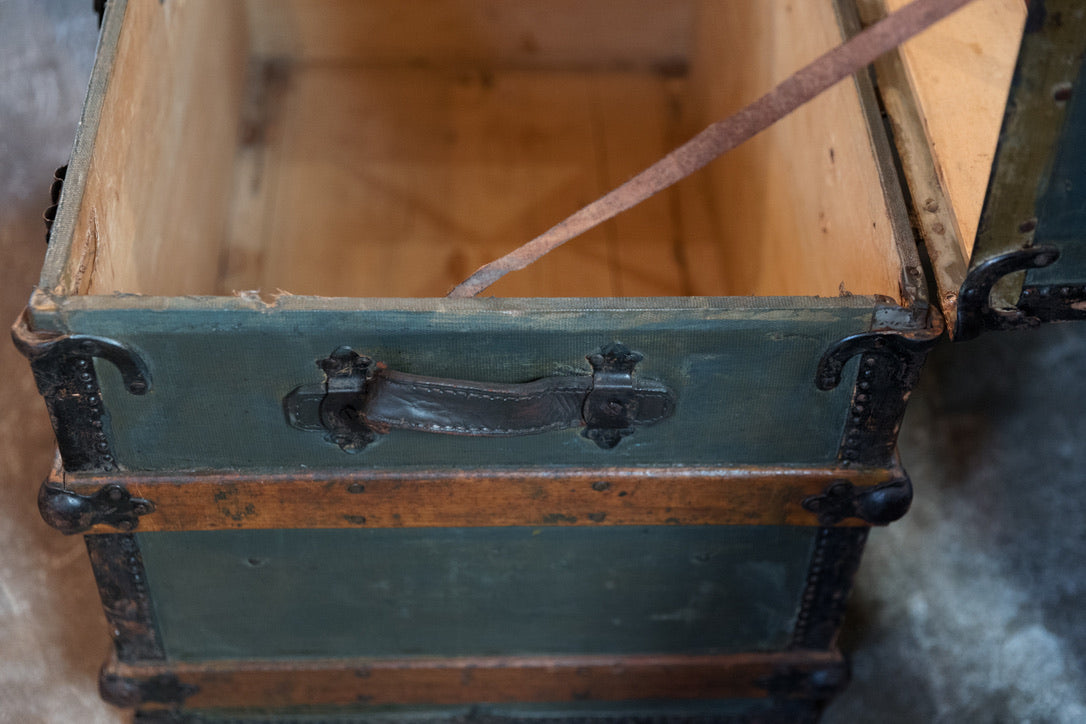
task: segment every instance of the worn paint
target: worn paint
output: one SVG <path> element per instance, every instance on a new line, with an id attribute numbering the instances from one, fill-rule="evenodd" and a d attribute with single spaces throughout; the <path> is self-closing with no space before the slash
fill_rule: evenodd
<path id="1" fill-rule="evenodd" d="M 979 226 L 971 267 L 1024 246 L 1051 241 L 1069 241 L 1060 237 L 1066 221 L 1075 218 L 1066 212 L 1083 198 L 1082 184 L 1068 192 L 1057 187 L 1072 176 L 1082 179 L 1081 109 L 1077 120 L 1069 124 L 1070 110 L 1082 106 L 1073 90 L 1068 103 L 1067 85 L 1080 84 L 1086 29 L 1086 13 L 1078 0 L 1037 0 L 1031 3 Z M 993 289 L 991 301 L 994 308 L 1012 308 L 1017 305 L 1026 273 L 1010 274 Z M 1049 270 L 1030 270 L 1030 284 L 1057 278 L 1081 278 L 1083 273 L 1075 262 L 1058 262 Z"/>
<path id="2" fill-rule="evenodd" d="M 231 531 L 137 534 L 163 643 L 170 661 L 365 656 L 452 656 L 536 654 L 707 653 L 780 650 L 790 641 L 818 528 L 754 526 L 615 526 Z"/>
<path id="3" fill-rule="evenodd" d="M 1076 60 L 1079 64 L 1073 83 L 1055 84 L 1052 91 L 1053 104 L 1066 104 L 1066 117 L 1057 143 L 1051 171 L 1044 183 L 1037 205 L 1035 243 L 1056 245 L 1060 250 L 1060 259 L 1050 267 L 1027 272 L 1027 285 L 1081 285 L 1086 283 L 1086 63 L 1082 63 L 1086 48 L 1086 18 L 1079 22 L 1080 52 Z M 1078 8 L 1079 16 L 1086 15 L 1086 10 Z"/>
<path id="4" fill-rule="evenodd" d="M 834 460 L 848 405 L 848 389 L 821 391 L 812 382 L 821 355 L 834 341 L 869 328 L 873 303 L 854 297 L 804 307 L 809 300 L 638 300 L 644 307 L 624 310 L 620 300 L 567 300 L 525 300 L 512 305 L 496 300 L 406 300 L 403 310 L 365 300 L 312 300 L 256 310 L 225 300 L 125 299 L 111 308 L 87 303 L 90 299 L 59 300 L 54 312 L 40 306 L 41 324 L 119 339 L 140 353 L 156 381 L 153 391 L 137 399 L 122 392 L 118 376 L 105 366 L 99 368 L 103 397 L 112 417 L 117 463 L 127 470 L 265 469 L 307 467 L 391 468 L 408 466 L 581 465 L 821 463 Z M 571 371 L 590 372 L 585 356 L 610 341 L 621 341 L 645 356 L 636 373 L 664 383 L 677 393 L 675 415 L 638 433 L 613 450 L 602 450 L 573 430 L 500 440 L 395 430 L 354 456 L 315 435 L 291 428 L 284 420 L 281 401 L 295 386 L 323 379 L 315 362 L 344 344 L 402 371 L 433 376 L 499 382 L 521 382 Z"/>

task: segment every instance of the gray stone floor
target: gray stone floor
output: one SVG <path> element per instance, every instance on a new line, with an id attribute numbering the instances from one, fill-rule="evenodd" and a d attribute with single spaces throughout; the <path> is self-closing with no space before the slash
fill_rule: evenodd
<path id="1" fill-rule="evenodd" d="M 872 533 L 850 605 L 850 616 L 841 644 L 853 657 L 853 686 L 826 712 L 825 722 L 1086 722 L 1086 417 L 1086 325 L 1056 325 L 1038 330 L 985 336 L 971 343 L 941 347 L 930 357 L 901 433 L 900 452 L 914 482 L 917 497 L 907 518 Z"/>
<path id="2" fill-rule="evenodd" d="M 1086 422 L 1086 326 L 1059 325 L 1031 332 L 987 336 L 969 344 L 940 347 L 931 359 L 902 431 L 901 455 L 913 478 L 918 498 L 904 521 L 873 533 L 850 606 L 850 617 L 841 641 L 853 660 L 853 684 L 827 712 L 825 722 L 1085 722 L 1086 718 Z M 25 363 L 7 342 L 0 345 L 0 723 L 123 722 L 129 717 L 97 700 L 95 676 L 109 644 L 81 539 L 60 537 L 38 520 L 34 492 L 50 463 L 52 436 Z M 0 319 L 13 320 L 34 285 L 44 250 L 41 216 L 53 168 L 67 159 L 92 58 L 96 31 L 89 0 L 0 0 Z"/>

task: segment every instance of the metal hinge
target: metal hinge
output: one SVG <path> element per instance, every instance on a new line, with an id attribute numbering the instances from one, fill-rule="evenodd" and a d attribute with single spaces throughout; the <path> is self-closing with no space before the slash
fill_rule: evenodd
<path id="1" fill-rule="evenodd" d="M 1025 247 L 984 260 L 971 269 L 962 285 L 957 307 L 956 340 L 966 340 L 974 338 L 985 330 L 1004 330 L 1038 326 L 1041 320 L 1021 308 L 993 309 L 990 301 L 993 288 L 1003 277 L 1021 271 L 1049 266 L 1059 259 L 1059 251 L 1056 247 L 1043 245 Z"/>

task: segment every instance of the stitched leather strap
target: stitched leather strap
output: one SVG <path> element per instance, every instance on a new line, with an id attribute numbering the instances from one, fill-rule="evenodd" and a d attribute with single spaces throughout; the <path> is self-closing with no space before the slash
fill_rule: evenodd
<path id="1" fill-rule="evenodd" d="M 288 422 L 299 429 L 327 431 L 329 439 L 351 453 L 366 447 L 376 436 L 397 429 L 456 435 L 498 437 L 521 436 L 584 426 L 588 437 L 604 448 L 612 448 L 636 427 L 657 423 L 672 414 L 675 402 L 673 392 L 661 383 L 634 377 L 633 368 L 642 356 L 614 343 L 589 358 L 594 370 L 593 375 L 557 375 L 519 384 L 493 383 L 438 378 L 393 371 L 343 347 L 319 363 L 329 377 L 324 384 L 305 385 L 295 389 L 283 401 Z"/>

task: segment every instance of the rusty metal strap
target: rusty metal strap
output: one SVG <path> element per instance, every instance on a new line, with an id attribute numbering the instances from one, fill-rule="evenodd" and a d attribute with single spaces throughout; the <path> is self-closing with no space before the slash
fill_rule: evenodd
<path id="1" fill-rule="evenodd" d="M 917 0 L 865 29 L 849 40 L 829 51 L 788 78 L 768 93 L 726 119 L 714 123 L 654 164 L 529 242 L 506 255 L 481 267 L 449 292 L 448 297 L 468 297 L 477 295 L 506 274 L 526 267 L 550 251 L 681 180 L 742 143 L 889 51 L 973 0 Z"/>

